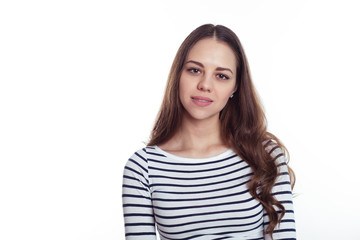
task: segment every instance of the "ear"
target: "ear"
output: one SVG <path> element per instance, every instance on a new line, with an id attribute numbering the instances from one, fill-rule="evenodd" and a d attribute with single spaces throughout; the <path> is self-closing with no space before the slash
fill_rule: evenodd
<path id="1" fill-rule="evenodd" d="M 231 97 L 230 95 L 229 99 L 233 98 L 234 94 L 237 90 L 237 86 L 236 85 L 231 93 Z"/>
<path id="2" fill-rule="evenodd" d="M 232 93 L 233 95 L 237 90 L 237 86 L 236 84 Z"/>

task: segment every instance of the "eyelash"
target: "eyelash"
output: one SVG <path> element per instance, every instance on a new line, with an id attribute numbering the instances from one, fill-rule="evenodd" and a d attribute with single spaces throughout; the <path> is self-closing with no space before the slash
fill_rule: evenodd
<path id="1" fill-rule="evenodd" d="M 200 73 L 200 70 L 196 68 L 190 68 L 187 70 L 191 73 L 197 74 Z M 227 75 L 223 74 L 217 74 L 218 77 L 223 80 L 228 80 L 229 78 Z"/>
<path id="2" fill-rule="evenodd" d="M 219 78 L 224 80 L 228 80 L 230 78 L 226 75 L 222 74 L 218 74 L 216 75 L 220 77 Z"/>
<path id="3" fill-rule="evenodd" d="M 196 68 L 189 68 L 188 71 L 192 73 L 195 73 L 196 74 L 200 72 L 200 70 Z"/>

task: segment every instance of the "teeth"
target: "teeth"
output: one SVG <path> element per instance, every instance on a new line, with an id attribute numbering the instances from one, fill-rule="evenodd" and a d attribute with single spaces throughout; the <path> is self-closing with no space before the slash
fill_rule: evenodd
<path id="1" fill-rule="evenodd" d="M 212 102 L 212 100 L 208 100 L 200 99 L 194 97 L 194 98 L 191 99 L 202 102 Z"/>

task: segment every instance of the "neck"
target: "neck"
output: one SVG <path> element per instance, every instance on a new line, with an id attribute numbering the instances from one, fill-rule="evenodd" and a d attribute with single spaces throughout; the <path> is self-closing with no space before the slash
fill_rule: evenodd
<path id="1" fill-rule="evenodd" d="M 177 148 L 187 150 L 202 151 L 206 151 L 211 148 L 220 146 L 224 145 L 221 136 L 220 125 L 220 121 L 217 115 L 212 118 L 202 120 L 198 120 L 191 118 L 185 114 L 182 121 L 182 125 L 179 129 L 174 139 L 177 144 Z"/>

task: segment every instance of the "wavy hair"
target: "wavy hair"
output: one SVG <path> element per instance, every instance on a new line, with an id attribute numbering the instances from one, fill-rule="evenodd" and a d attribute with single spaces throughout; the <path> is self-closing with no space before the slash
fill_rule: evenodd
<path id="1" fill-rule="evenodd" d="M 234 32 L 225 26 L 219 25 L 205 24 L 194 30 L 184 41 L 181 45 L 175 57 L 170 71 L 162 104 L 153 128 L 148 146 L 158 145 L 167 141 L 173 137 L 178 128 L 181 126 L 184 109 L 180 101 L 179 94 L 179 82 L 186 58 L 191 48 L 200 40 L 207 38 L 212 38 L 225 43 L 233 50 L 237 60 L 236 82 L 237 86 L 237 90 L 220 113 L 221 131 L 221 136 L 224 142 L 230 147 L 243 159 L 249 164 L 253 171 L 253 175 L 248 186 L 251 195 L 256 199 L 261 202 L 269 217 L 270 223 L 263 233 L 272 235 L 275 227 L 281 220 L 285 213 L 285 209 L 282 205 L 271 193 L 277 177 L 279 173 L 275 160 L 265 148 L 270 143 L 276 144 L 282 149 L 284 153 L 288 154 L 287 150 L 277 137 L 267 131 L 267 125 L 266 118 L 253 84 L 251 78 L 248 62 L 242 46 L 238 38 Z M 293 188 L 295 181 L 295 176 L 292 170 L 288 167 Z M 279 215 L 274 206 L 278 207 L 281 212 Z"/>

